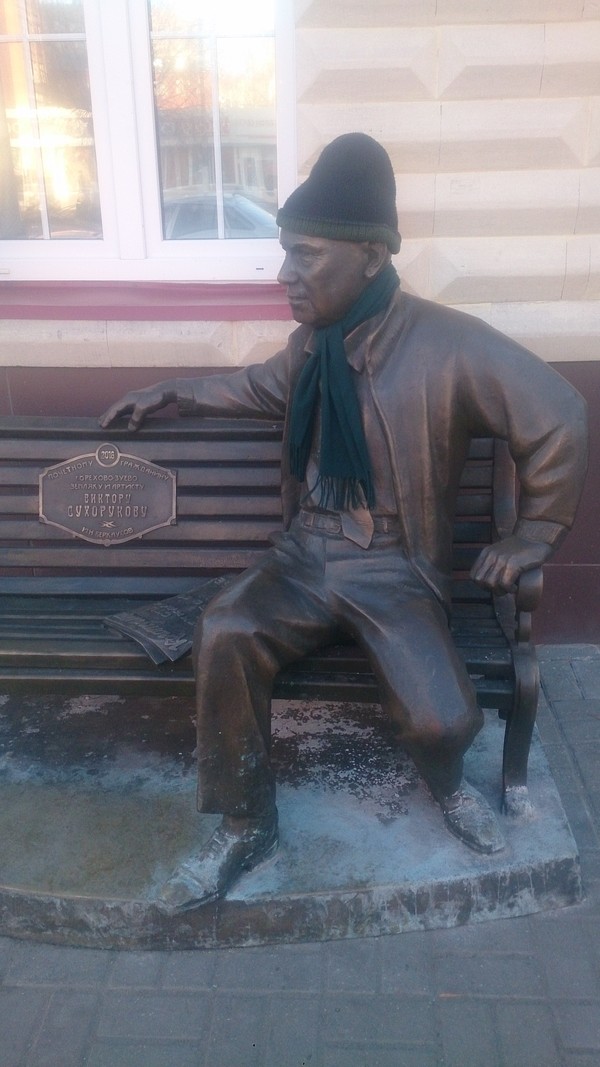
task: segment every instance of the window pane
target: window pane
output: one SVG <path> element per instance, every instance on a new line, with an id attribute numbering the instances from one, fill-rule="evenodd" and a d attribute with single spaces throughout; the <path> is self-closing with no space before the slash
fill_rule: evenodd
<path id="1" fill-rule="evenodd" d="M 84 32 L 84 21 L 83 8 L 81 0 L 26 0 L 27 27 L 30 34 L 68 34 Z"/>
<path id="2" fill-rule="evenodd" d="M 156 121 L 163 214 L 164 239 L 275 238 L 278 232 L 274 221 L 277 199 L 274 21 L 274 0 L 203 2 L 199 0 L 150 0 Z"/>
<path id="3" fill-rule="evenodd" d="M 79 40 L 49 41 L 29 44 L 25 38 L 22 44 L 0 44 L 0 169 L 2 181 L 0 200 L 0 238 L 100 238 L 102 232 L 86 50 L 84 42 Z M 79 4 L 55 4 L 56 8 L 79 8 Z M 42 9 L 53 5 L 40 2 L 32 6 Z"/>
<path id="4" fill-rule="evenodd" d="M 30 34 L 84 34 L 84 17 L 82 0 L 0 0 L 0 35 L 19 35 L 26 30 Z M 24 16 L 25 22 L 21 21 Z"/>
<path id="5" fill-rule="evenodd" d="M 21 30 L 21 24 L 18 0 L 0 0 L 0 34 L 18 35 Z"/>
<path id="6" fill-rule="evenodd" d="M 154 87 L 161 176 L 164 188 L 183 187 L 197 184 L 205 191 L 214 191 L 214 159 L 212 109 L 211 64 L 208 47 L 203 40 L 172 39 L 155 41 L 153 53 Z"/>
<path id="7" fill-rule="evenodd" d="M 152 32 L 154 36 L 161 34 L 226 35 L 247 36 L 273 35 L 275 12 L 275 0 L 150 0 Z"/>
<path id="8" fill-rule="evenodd" d="M 165 33 L 172 34 L 207 34 L 211 32 L 213 3 L 208 3 L 204 0 L 194 0 L 190 1 L 182 0 L 150 0 L 150 11 L 152 32 L 154 36 Z"/>
<path id="9" fill-rule="evenodd" d="M 34 112 L 26 105 L 26 75 L 21 45 L 0 45 L 0 237 L 5 239 L 38 238 L 43 237 L 41 170 L 39 164 L 39 139 Z"/>
<path id="10" fill-rule="evenodd" d="M 101 228 L 93 128 L 85 42 L 53 42 L 32 45 L 32 54 L 41 155 L 51 238 L 101 236 Z"/>

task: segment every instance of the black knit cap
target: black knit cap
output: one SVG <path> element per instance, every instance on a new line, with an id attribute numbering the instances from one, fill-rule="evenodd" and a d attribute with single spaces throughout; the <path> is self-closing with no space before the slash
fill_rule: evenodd
<path id="1" fill-rule="evenodd" d="M 308 178 L 291 194 L 277 214 L 276 221 L 279 227 L 298 234 L 352 242 L 375 241 L 385 243 L 393 254 L 399 251 L 401 242 L 396 205 L 396 185 L 391 161 L 384 147 L 365 133 L 349 133 L 340 136 L 323 149 Z"/>

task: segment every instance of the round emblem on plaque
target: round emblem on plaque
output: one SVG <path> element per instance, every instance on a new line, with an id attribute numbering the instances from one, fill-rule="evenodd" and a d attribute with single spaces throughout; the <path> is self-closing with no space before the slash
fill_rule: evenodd
<path id="1" fill-rule="evenodd" d="M 100 445 L 96 452 L 96 457 L 97 461 L 101 466 L 108 467 L 115 466 L 119 461 L 120 457 L 120 453 L 117 447 L 110 443 Z"/>

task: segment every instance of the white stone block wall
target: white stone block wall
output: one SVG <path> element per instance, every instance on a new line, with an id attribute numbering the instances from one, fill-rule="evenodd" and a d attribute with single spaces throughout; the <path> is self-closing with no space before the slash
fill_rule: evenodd
<path id="1" fill-rule="evenodd" d="M 338 134 L 356 128 L 370 133 L 386 145 L 395 167 L 403 247 L 396 261 L 406 289 L 476 314 L 528 344 L 548 360 L 600 359 L 600 4 L 550 0 L 471 2 L 464 0 L 371 0 L 297 0 L 298 151 L 300 178 L 305 176 L 324 144 Z"/>
<path id="2" fill-rule="evenodd" d="M 600 0 L 350 0 L 295 0 L 298 176 L 304 178 L 323 146 L 339 133 L 361 129 L 385 143 L 397 175 L 399 216 L 404 243 L 396 262 L 407 290 L 467 310 L 495 324 L 549 360 L 599 360 L 600 352 Z M 265 358 L 284 344 L 290 328 L 287 322 L 50 323 L 0 322 L 0 363 L 57 366 L 205 366 L 242 365 Z"/>

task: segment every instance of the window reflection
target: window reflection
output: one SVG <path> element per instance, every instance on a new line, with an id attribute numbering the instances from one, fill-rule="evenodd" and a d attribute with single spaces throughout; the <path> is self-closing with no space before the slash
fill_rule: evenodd
<path id="1" fill-rule="evenodd" d="M 102 231 L 87 58 L 81 0 L 4 0 L 0 7 L 0 33 L 19 39 L 0 44 L 0 237 L 39 239 L 100 238 Z M 55 35 L 51 41 L 42 39 L 49 34 Z"/>
<path id="2" fill-rule="evenodd" d="M 155 107 L 163 215 L 164 239 L 276 238 L 277 180 L 275 86 L 274 0 L 223 0 L 219 3 L 150 0 Z"/>

